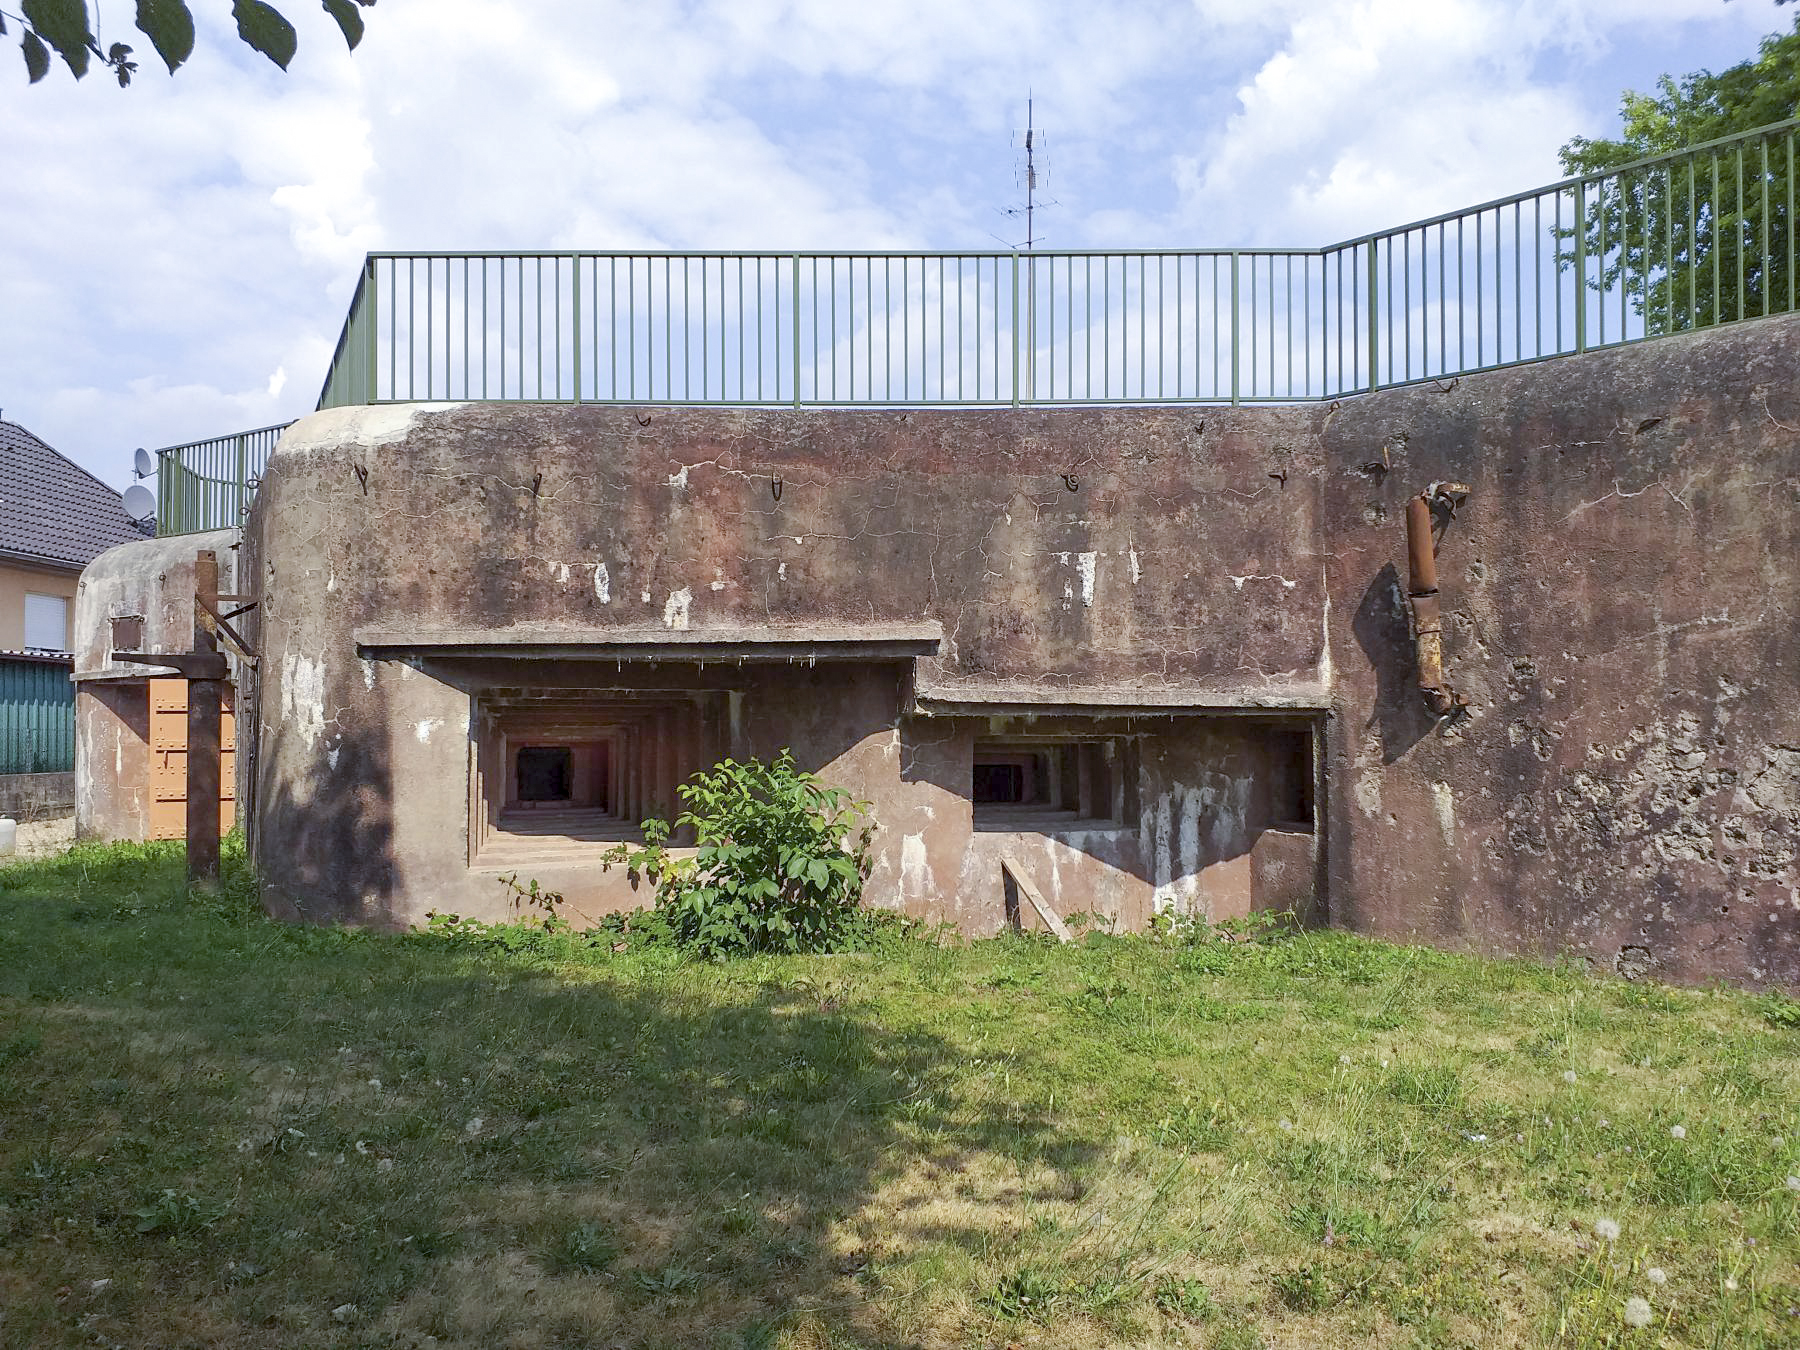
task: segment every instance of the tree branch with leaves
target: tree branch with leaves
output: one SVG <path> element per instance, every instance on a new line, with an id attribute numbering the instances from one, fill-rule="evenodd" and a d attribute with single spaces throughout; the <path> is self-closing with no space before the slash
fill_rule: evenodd
<path id="1" fill-rule="evenodd" d="M 1699 71 L 1678 80 L 1665 74 L 1653 94 L 1628 92 L 1622 97 L 1622 134 L 1616 139 L 1573 138 L 1559 152 L 1565 173 L 1587 179 L 1582 220 L 1561 232 L 1563 267 L 1575 266 L 1577 235 L 1590 268 L 1586 285 L 1603 294 L 1623 289 L 1651 333 L 1668 333 L 1789 310 L 1793 304 L 1795 182 L 1791 122 L 1800 112 L 1800 18 L 1792 32 L 1765 37 L 1756 56 L 1721 72 Z M 1765 128 L 1730 147 L 1683 156 L 1683 151 Z M 1657 163 L 1630 167 L 1653 157 Z"/>
<path id="2" fill-rule="evenodd" d="M 21 28 L 21 49 L 30 84 L 43 80 L 51 68 L 53 52 L 62 59 L 76 79 L 81 79 L 95 63 L 111 71 L 122 88 L 129 85 L 139 65 L 132 59 L 134 47 L 122 42 L 103 43 L 85 0 L 20 0 L 19 13 L 0 9 L 0 36 L 7 35 L 10 22 Z M 135 0 L 135 27 L 147 37 L 171 74 L 190 58 L 195 42 L 195 24 L 186 0 Z M 262 0 L 232 0 L 232 12 L 240 39 L 286 71 L 298 48 L 298 32 L 283 14 Z M 362 39 L 365 25 L 359 9 L 373 5 L 376 0 L 322 0 L 322 8 L 335 22 L 352 51 Z"/>

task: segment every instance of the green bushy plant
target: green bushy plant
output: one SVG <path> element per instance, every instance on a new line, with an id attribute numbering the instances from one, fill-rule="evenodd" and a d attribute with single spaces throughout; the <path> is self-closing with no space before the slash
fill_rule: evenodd
<path id="1" fill-rule="evenodd" d="M 644 822 L 646 841 L 641 848 L 620 847 L 608 855 L 608 865 L 622 865 L 654 886 L 657 910 L 666 918 L 678 943 L 704 957 L 717 958 L 753 953 L 794 953 L 833 950 L 866 935 L 858 907 L 872 864 L 869 806 L 799 768 L 785 749 L 773 761 L 727 759 L 678 788 L 686 808 L 672 826 L 658 819 Z M 692 857 L 675 856 L 667 842 L 674 829 L 691 827 L 698 848 Z"/>

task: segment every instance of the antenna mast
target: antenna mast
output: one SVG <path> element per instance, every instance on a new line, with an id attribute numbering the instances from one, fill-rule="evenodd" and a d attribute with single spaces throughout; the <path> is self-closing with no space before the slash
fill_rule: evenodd
<path id="1" fill-rule="evenodd" d="M 1028 119 L 1025 140 L 1026 162 L 1027 216 L 1027 233 L 1026 250 L 1031 251 L 1035 243 L 1034 226 L 1035 194 L 1037 183 L 1037 174 L 1035 162 L 1034 99 L 1028 94 Z"/>

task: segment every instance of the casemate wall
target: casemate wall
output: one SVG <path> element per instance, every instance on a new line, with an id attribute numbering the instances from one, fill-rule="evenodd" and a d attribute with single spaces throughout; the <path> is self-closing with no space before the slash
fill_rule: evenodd
<path id="1" fill-rule="evenodd" d="M 1796 499 L 1800 484 L 1800 323 L 1776 320 L 1319 406 L 980 410 L 722 410 L 497 404 L 393 406 L 320 412 L 290 428 L 269 466 L 246 532 L 246 571 L 259 589 L 253 844 L 275 910 L 302 918 L 402 924 L 435 910 L 502 917 L 511 873 L 563 892 L 578 914 L 643 902 L 597 854 L 674 801 L 675 784 L 721 756 L 780 750 L 871 802 L 879 828 L 870 900 L 981 932 L 1039 924 L 1035 903 L 1134 929 L 1163 909 L 1221 917 L 1271 907 L 1389 937 L 1528 954 L 1574 953 L 1632 975 L 1792 982 L 1800 972 L 1795 847 L 1800 831 L 1800 715 L 1795 704 Z M 1445 482 L 1469 489 L 1437 551 L 1447 677 L 1469 705 L 1457 720 L 1434 720 L 1419 695 L 1407 594 L 1406 500 Z"/>

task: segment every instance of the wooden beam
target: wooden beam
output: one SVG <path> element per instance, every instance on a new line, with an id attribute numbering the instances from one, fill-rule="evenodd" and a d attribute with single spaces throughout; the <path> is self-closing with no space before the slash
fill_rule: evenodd
<path id="1" fill-rule="evenodd" d="M 1025 896 L 1046 926 L 1063 943 L 1071 943 L 1073 935 L 1064 923 L 1049 906 L 1012 854 L 1006 853 L 1002 855 L 1003 868 L 1012 878 L 1020 893 Z"/>

